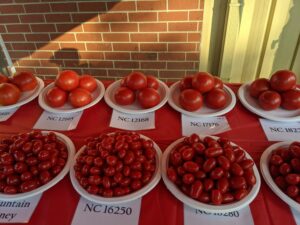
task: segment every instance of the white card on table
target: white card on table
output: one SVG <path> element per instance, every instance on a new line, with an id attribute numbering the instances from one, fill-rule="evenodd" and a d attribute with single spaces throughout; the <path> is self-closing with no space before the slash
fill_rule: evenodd
<path id="1" fill-rule="evenodd" d="M 291 207 L 290 208 L 292 213 L 294 217 L 295 221 L 297 225 L 300 225 L 300 212 L 298 211 L 297 211 Z"/>
<path id="2" fill-rule="evenodd" d="M 136 200 L 127 203 L 108 205 L 95 203 L 88 200 L 82 197 L 81 197 L 79 202 L 75 213 L 73 218 L 72 225 L 80 225 L 84 224 L 95 225 L 103 224 L 108 225 L 138 225 L 141 205 L 141 200 L 140 198 Z"/>
<path id="3" fill-rule="evenodd" d="M 2 122 L 7 120 L 18 110 L 18 106 L 17 108 L 9 109 L 11 110 L 0 111 L 0 122 Z"/>

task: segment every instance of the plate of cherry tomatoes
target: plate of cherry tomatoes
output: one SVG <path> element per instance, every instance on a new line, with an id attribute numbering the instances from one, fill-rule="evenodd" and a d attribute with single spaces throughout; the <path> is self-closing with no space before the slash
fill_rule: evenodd
<path id="1" fill-rule="evenodd" d="M 299 211 L 300 207 L 300 143 L 298 142 L 287 141 L 285 142 L 279 142 L 272 145 L 265 150 L 261 157 L 260 162 L 260 168 L 264 179 L 268 185 L 277 196 L 287 204 L 295 209 Z"/>
<path id="2" fill-rule="evenodd" d="M 242 208 L 250 204 L 254 199 L 258 193 L 261 183 L 258 170 L 251 156 L 242 148 L 226 139 L 219 138 L 214 136 L 200 136 L 195 133 L 188 137 L 183 137 L 170 144 L 164 152 L 162 158 L 162 177 L 164 182 L 171 193 L 178 199 L 191 207 L 213 213 L 218 212 L 231 212 Z"/>
<path id="3" fill-rule="evenodd" d="M 41 193 L 47 190 L 62 180 L 69 171 L 75 152 L 75 147 L 71 140 L 66 136 L 60 133 L 49 131 L 33 131 L 31 132 L 25 133 L 3 138 L 0 141 L 1 154 L 0 159 L 1 168 L 0 172 L 1 176 L 0 181 L 0 199 L 9 201 L 14 200 L 19 200 L 31 197 Z"/>
<path id="4" fill-rule="evenodd" d="M 133 72 L 120 80 L 116 81 L 109 86 L 106 91 L 104 98 L 107 104 L 114 109 L 124 113 L 133 114 L 141 114 L 145 113 L 152 112 L 160 108 L 167 102 L 169 93 L 169 89 L 167 85 L 153 76 L 147 76 L 140 72 Z"/>
<path id="5" fill-rule="evenodd" d="M 151 191 L 157 184 L 161 177 L 161 151 L 158 145 L 151 139 L 135 132 L 122 131 L 113 133 L 100 135 L 94 138 L 91 137 L 86 140 L 86 144 L 75 155 L 70 172 L 70 176 L 72 184 L 76 191 L 82 196 L 91 201 L 106 204 L 114 204 L 126 202 L 139 198 Z"/>
<path id="6" fill-rule="evenodd" d="M 251 83 L 244 84 L 239 88 L 238 93 L 239 98 L 242 104 L 250 111 L 260 116 L 271 120 L 284 122 L 295 121 L 300 121 L 300 90 L 296 86 L 296 75 L 291 71 L 285 70 L 281 70 L 276 72 L 272 75 L 270 79 L 265 78 L 261 78 L 257 79 Z"/>
<path id="7" fill-rule="evenodd" d="M 58 113 L 72 113 L 82 111 L 98 103 L 103 97 L 105 92 L 105 88 L 102 82 L 96 79 L 90 75 L 84 75 L 80 76 L 74 71 L 68 70 L 60 72 L 55 81 L 43 89 L 39 96 L 39 103 L 41 107 L 45 110 L 49 112 Z"/>
<path id="8" fill-rule="evenodd" d="M 36 77 L 30 72 L 20 72 L 9 78 L 5 76 L 0 74 L 0 111 L 3 111 L 15 108 L 23 105 L 31 101 L 37 97 L 44 86 L 44 82 L 40 78 Z"/>
<path id="9" fill-rule="evenodd" d="M 228 86 L 224 85 L 222 81 L 217 77 L 205 72 L 200 72 L 193 75 L 185 77 L 182 80 L 175 83 L 170 87 L 170 96 L 168 102 L 172 108 L 179 112 L 189 116 L 196 117 L 211 117 L 223 115 L 232 110 L 236 103 L 236 98 L 232 90 Z"/>

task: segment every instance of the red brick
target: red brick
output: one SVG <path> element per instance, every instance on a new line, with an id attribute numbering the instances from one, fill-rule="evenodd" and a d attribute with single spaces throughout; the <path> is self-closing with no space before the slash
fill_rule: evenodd
<path id="1" fill-rule="evenodd" d="M 139 62 L 135 61 L 116 61 L 114 62 L 115 68 L 126 68 L 130 69 L 131 68 L 135 69 L 139 68 Z"/>
<path id="2" fill-rule="evenodd" d="M 75 38 L 74 34 L 62 33 L 56 33 L 54 34 L 50 34 L 50 36 L 52 41 L 61 42 L 72 42 L 74 41 L 75 43 Z"/>
<path id="3" fill-rule="evenodd" d="M 13 3 L 15 1 L 11 0 L 1 0 L 1 3 L 4 3 L 2 4 L 7 3 Z"/>
<path id="4" fill-rule="evenodd" d="M 152 32 L 167 31 L 167 23 L 140 23 L 139 26 L 139 31 L 142 32 Z"/>
<path id="5" fill-rule="evenodd" d="M 7 29 L 8 32 L 15 33 L 30 32 L 30 30 L 29 25 L 22 24 L 18 24 L 16 25 L 6 25 Z"/>
<path id="6" fill-rule="evenodd" d="M 85 32 L 109 32 L 109 24 L 105 23 L 100 23 L 98 24 L 83 24 L 84 33 Z"/>
<path id="7" fill-rule="evenodd" d="M 40 59 L 51 59 L 49 58 L 53 57 L 53 53 L 48 51 L 48 52 L 41 51 L 37 51 L 31 54 L 31 58 Z"/>
<path id="8" fill-rule="evenodd" d="M 168 9 L 171 10 L 175 10 L 192 9 L 197 9 L 198 7 L 199 0 L 183 0 L 185 1 L 179 0 L 168 0 Z"/>
<path id="9" fill-rule="evenodd" d="M 22 23 L 38 23 L 45 22 L 44 17 L 43 15 L 39 14 L 31 14 L 29 15 L 21 15 L 19 16 Z"/>
<path id="10" fill-rule="evenodd" d="M 103 52 L 80 52 L 80 58 L 83 59 L 91 59 L 95 60 L 100 59 L 104 59 L 104 55 Z"/>
<path id="11" fill-rule="evenodd" d="M 111 77 L 115 78 L 116 77 L 122 77 L 126 76 L 134 70 L 123 70 L 117 69 L 119 70 L 108 70 L 107 73 L 108 71 L 108 76 Z"/>
<path id="12" fill-rule="evenodd" d="M 26 43 L 22 42 L 24 43 L 12 43 L 12 46 L 14 50 L 36 50 L 35 44 L 33 43 Z"/>
<path id="13" fill-rule="evenodd" d="M 38 42 L 36 43 L 35 44 L 37 48 L 37 49 L 42 50 L 58 50 L 60 48 L 58 43 L 53 43 L 49 42 L 41 43 L 43 42 L 39 43 Z"/>
<path id="14" fill-rule="evenodd" d="M 27 3 L 36 2 L 40 2 L 40 0 L 14 0 L 15 3 Z M 3 0 L 0 1 L 3 2 Z"/>
<path id="15" fill-rule="evenodd" d="M 200 53 L 186 53 L 186 60 L 199 60 L 200 58 Z"/>
<path id="16" fill-rule="evenodd" d="M 178 12 L 159 12 L 158 17 L 160 22 L 161 21 L 177 21 L 188 20 L 188 13 L 185 11 L 180 11 Z"/>
<path id="17" fill-rule="evenodd" d="M 6 33 L 6 30 L 4 25 L 0 25 L 0 33 Z"/>
<path id="18" fill-rule="evenodd" d="M 201 36 L 201 34 L 199 33 L 189 33 L 188 36 L 188 41 L 191 42 L 200 42 Z"/>
<path id="19" fill-rule="evenodd" d="M 50 39 L 48 34 L 26 34 L 25 37 L 26 35 L 26 40 L 29 41 L 35 41 L 39 42 L 44 41 L 49 41 Z"/>
<path id="20" fill-rule="evenodd" d="M 200 9 L 203 9 L 204 7 L 204 0 L 200 0 Z"/>
<path id="21" fill-rule="evenodd" d="M 50 5 L 45 3 L 40 3 L 42 4 L 28 4 L 24 5 L 26 13 L 41 13 L 50 12 Z"/>
<path id="22" fill-rule="evenodd" d="M 55 13 L 51 14 L 47 14 L 45 15 L 47 23 L 48 22 L 70 22 L 71 20 L 71 18 L 69 14 L 58 14 Z"/>
<path id="23" fill-rule="evenodd" d="M 196 31 L 197 29 L 197 23 L 195 22 L 170 22 L 168 27 L 169 31 Z"/>
<path id="24" fill-rule="evenodd" d="M 198 20 L 203 20 L 203 11 L 189 11 L 189 20 L 195 20 L 200 21 Z"/>
<path id="25" fill-rule="evenodd" d="M 9 51 L 10 57 L 13 59 L 18 59 L 28 57 L 30 55 L 28 51 Z"/>
<path id="26" fill-rule="evenodd" d="M 168 62 L 167 64 L 167 68 L 170 69 L 193 69 L 194 67 L 194 63 L 192 62 Z"/>
<path id="27" fill-rule="evenodd" d="M 73 22 L 99 22 L 98 14 L 96 13 L 84 13 L 80 14 L 74 13 L 75 14 L 71 14 Z"/>
<path id="28" fill-rule="evenodd" d="M 24 13 L 24 10 L 23 5 L 20 5 L 13 4 L 9 5 L 0 5 L 0 14 L 13 14 Z"/>
<path id="29" fill-rule="evenodd" d="M 114 32 L 136 32 L 138 31 L 138 27 L 137 23 L 112 23 L 111 25 L 110 23 L 111 31 Z"/>
<path id="30" fill-rule="evenodd" d="M 169 60 L 176 61 L 185 60 L 185 53 L 159 53 L 159 60 Z"/>
<path id="31" fill-rule="evenodd" d="M 162 42 L 186 42 L 187 40 L 187 34 L 185 33 L 160 33 L 159 36 L 159 41 Z"/>
<path id="32" fill-rule="evenodd" d="M 21 41 L 25 41 L 24 35 L 22 34 L 2 34 L 2 39 L 3 37 L 4 42 L 14 42 Z"/>
<path id="33" fill-rule="evenodd" d="M 89 74 L 95 77 L 95 78 L 100 77 L 101 77 L 101 80 L 105 78 L 106 76 L 107 78 L 107 70 L 105 69 L 97 69 L 83 68 L 82 70 L 82 74 Z"/>
<path id="34" fill-rule="evenodd" d="M 79 52 L 75 49 L 62 49 L 60 50 L 55 52 L 54 58 L 57 59 L 79 59 Z"/>
<path id="35" fill-rule="evenodd" d="M 96 68 L 113 68 L 113 61 L 99 61 L 89 60 L 89 67 Z"/>
<path id="36" fill-rule="evenodd" d="M 135 1 L 126 2 L 122 2 L 123 1 L 119 2 L 109 2 L 105 3 L 107 4 L 107 10 L 110 11 L 135 11 Z"/>
<path id="37" fill-rule="evenodd" d="M 30 72 L 34 74 L 35 74 L 35 68 L 33 67 L 16 67 L 16 72 Z"/>
<path id="38" fill-rule="evenodd" d="M 82 25 L 80 24 L 56 24 L 57 31 L 60 32 L 83 32 Z"/>
<path id="39" fill-rule="evenodd" d="M 21 59 L 23 60 L 18 61 L 19 66 L 29 66 L 33 67 L 40 66 L 40 64 L 39 60 L 25 60 Z"/>
<path id="40" fill-rule="evenodd" d="M 153 62 L 141 62 L 141 68 L 144 69 L 165 69 L 166 67 L 166 62 L 155 62 L 151 61 Z"/>
<path id="41" fill-rule="evenodd" d="M 85 45 L 84 43 L 75 43 L 77 42 L 71 43 L 64 42 L 60 43 L 61 50 L 62 49 L 66 49 L 64 48 L 71 49 L 75 49 L 79 51 L 84 51 L 86 50 Z"/>
<path id="42" fill-rule="evenodd" d="M 19 23 L 19 19 L 17 15 L 0 15 L 0 18 L 1 24 L 18 23 Z"/>
<path id="43" fill-rule="evenodd" d="M 157 60 L 157 53 L 131 53 L 131 59 L 134 60 Z"/>
<path id="44" fill-rule="evenodd" d="M 155 12 L 138 12 L 136 13 L 129 13 L 129 21 L 136 21 L 140 22 L 147 21 L 157 21 L 157 13 Z"/>
<path id="45" fill-rule="evenodd" d="M 77 8 L 76 3 L 67 2 L 69 3 L 64 2 L 66 3 L 51 3 L 50 5 L 53 12 L 76 12 L 77 10 Z"/>
<path id="46" fill-rule="evenodd" d="M 148 75 L 152 75 L 156 77 L 158 77 L 159 72 L 157 71 L 159 70 L 153 69 L 141 69 L 140 71 L 145 74 Z"/>
<path id="47" fill-rule="evenodd" d="M 86 43 L 87 52 L 88 51 L 111 51 L 112 49 L 111 43 Z"/>
<path id="48" fill-rule="evenodd" d="M 160 0 L 156 1 L 150 0 L 152 1 L 137 1 L 137 10 L 147 10 L 151 11 L 156 10 L 165 10 L 166 8 L 166 0 Z"/>
<path id="49" fill-rule="evenodd" d="M 79 67 L 81 68 L 88 67 L 88 62 L 85 60 L 78 60 L 74 59 L 76 60 L 64 60 L 64 63 L 65 67 Z"/>
<path id="50" fill-rule="evenodd" d="M 196 49 L 196 44 L 194 43 L 169 43 L 168 46 L 168 51 L 184 51 L 182 52 L 191 51 L 195 51 Z"/>
<path id="51" fill-rule="evenodd" d="M 202 21 L 198 22 L 198 29 L 196 30 L 201 31 L 202 29 L 202 22 L 200 22 Z"/>
<path id="52" fill-rule="evenodd" d="M 59 67 L 64 66 L 64 64 L 63 60 L 52 59 L 50 60 L 40 60 L 40 63 L 41 67 Z"/>
<path id="53" fill-rule="evenodd" d="M 103 22 L 118 22 L 127 21 L 127 13 L 108 13 L 99 15 L 100 16 L 100 20 Z"/>
<path id="54" fill-rule="evenodd" d="M 13 50 L 12 45 L 12 43 L 5 43 L 5 45 L 8 51 L 9 49 L 9 51 L 12 50 Z"/>
<path id="55" fill-rule="evenodd" d="M 63 67 L 62 66 L 61 70 L 72 70 L 79 74 L 82 74 L 82 68 L 67 67 L 66 67 L 67 66 Z"/>
<path id="56" fill-rule="evenodd" d="M 113 43 L 113 50 L 116 51 L 138 51 L 139 46 L 138 45 L 137 43 Z"/>
<path id="57" fill-rule="evenodd" d="M 141 43 L 140 46 L 140 50 L 143 51 L 167 51 L 167 44 L 163 43 Z"/>
<path id="58" fill-rule="evenodd" d="M 129 40 L 129 34 L 127 33 L 104 33 L 103 36 L 103 40 L 109 42 L 128 42 Z"/>
<path id="59" fill-rule="evenodd" d="M 100 33 L 83 33 L 81 34 L 76 34 L 77 41 L 82 41 L 86 42 L 93 41 L 102 41 L 102 38 Z"/>
<path id="60" fill-rule="evenodd" d="M 185 70 L 180 71 L 176 70 L 163 70 L 159 71 L 159 77 L 162 78 L 167 78 L 167 79 L 171 78 L 175 78 L 180 79 L 184 77 L 186 73 Z"/>
<path id="61" fill-rule="evenodd" d="M 36 68 L 35 71 L 36 69 L 36 74 L 41 75 L 51 75 L 55 76 L 57 75 L 59 70 L 57 69 L 59 68 Z"/>
<path id="62" fill-rule="evenodd" d="M 106 9 L 105 2 L 80 2 L 82 3 L 78 3 L 79 11 L 79 12 L 90 11 L 97 12 L 102 11 L 106 11 Z"/>
<path id="63" fill-rule="evenodd" d="M 134 42 L 157 42 L 157 34 L 155 33 L 134 33 L 132 34 L 131 35 L 131 41 Z"/>
<path id="64" fill-rule="evenodd" d="M 108 60 L 130 60 L 130 54 L 126 52 L 105 52 L 105 59 Z"/>
<path id="65" fill-rule="evenodd" d="M 37 33 L 41 32 L 45 32 L 49 33 L 50 32 L 54 32 L 56 31 L 55 26 L 54 24 L 50 24 L 46 23 L 48 24 L 32 24 L 30 25 L 31 27 L 32 32 L 37 32 Z"/>

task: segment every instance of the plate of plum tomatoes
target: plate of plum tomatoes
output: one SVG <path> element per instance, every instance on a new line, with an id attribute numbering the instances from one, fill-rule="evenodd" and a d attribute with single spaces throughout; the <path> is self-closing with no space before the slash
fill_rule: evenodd
<path id="1" fill-rule="evenodd" d="M 163 82 L 153 76 L 149 75 L 147 76 L 140 72 L 133 72 L 120 80 L 118 80 L 113 83 L 107 88 L 104 98 L 107 104 L 114 109 L 121 112 L 131 114 L 140 114 L 152 112 L 160 108 L 167 102 L 169 93 L 169 89 L 167 85 Z"/>
<path id="2" fill-rule="evenodd" d="M 5 76 L 0 74 L 0 111 L 4 111 L 18 107 L 23 105 L 31 101 L 37 97 L 44 86 L 44 82 L 40 78 L 36 77 L 30 72 L 21 72 L 9 78 Z"/>
<path id="3" fill-rule="evenodd" d="M 39 105 L 45 110 L 49 112 L 58 113 L 72 113 L 82 111 L 98 103 L 103 97 L 105 92 L 105 88 L 102 82 L 96 79 L 90 75 L 84 75 L 80 76 L 74 71 L 66 70 L 59 73 L 54 82 L 50 84 L 42 90 L 39 96 Z"/>
<path id="4" fill-rule="evenodd" d="M 0 146 L 1 150 L 0 161 L 1 166 L 0 199 L 8 201 L 25 199 L 39 194 L 47 190 L 62 180 L 69 171 L 75 152 L 75 148 L 73 142 L 66 136 L 60 133 L 49 131 L 31 131 L 33 132 L 24 133 L 0 139 Z"/>
<path id="5" fill-rule="evenodd" d="M 244 84 L 239 88 L 238 93 L 239 98 L 242 104 L 250 111 L 258 115 L 267 119 L 276 121 L 285 122 L 300 121 L 300 89 L 296 87 L 296 75 L 291 71 L 285 70 L 281 70 L 276 72 L 272 75 L 270 79 L 265 78 L 261 78 L 257 79 L 251 83 Z"/>
<path id="6" fill-rule="evenodd" d="M 196 117 L 209 117 L 220 116 L 225 114 L 232 110 L 236 103 L 236 99 L 235 95 L 231 89 L 227 86 L 217 77 L 205 72 L 200 72 L 193 75 L 185 77 L 182 80 L 175 83 L 170 87 L 170 96 L 168 102 L 172 108 L 179 112 L 189 116 Z"/>
<path id="7" fill-rule="evenodd" d="M 300 191 L 299 193 L 300 185 L 300 142 L 287 141 L 285 142 L 279 142 L 272 145 L 265 150 L 261 157 L 260 162 L 260 168 L 264 179 L 273 192 L 282 200 L 287 204 L 292 207 L 299 212 L 300 206 Z"/>
<path id="8" fill-rule="evenodd" d="M 202 136 L 193 134 L 188 137 L 183 137 L 170 144 L 164 152 L 162 158 L 162 178 L 169 191 L 178 199 L 191 207 L 213 213 L 218 212 L 229 212 L 238 210 L 250 204 L 258 194 L 261 183 L 258 169 L 250 155 L 242 148 L 226 139 L 220 138 L 213 136 Z"/>

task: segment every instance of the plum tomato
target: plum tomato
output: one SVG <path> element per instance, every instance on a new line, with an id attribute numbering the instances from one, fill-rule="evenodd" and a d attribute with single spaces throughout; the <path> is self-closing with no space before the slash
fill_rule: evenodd
<path id="1" fill-rule="evenodd" d="M 0 105 L 6 106 L 9 105 L 16 104 L 19 99 L 21 95 L 21 93 L 19 89 L 16 85 L 9 83 L 4 83 L 0 84 Z"/>
<path id="2" fill-rule="evenodd" d="M 155 106 L 160 103 L 161 98 L 159 92 L 156 90 L 152 88 L 145 88 L 140 91 L 139 90 L 138 96 L 138 100 L 142 108 L 151 108 Z"/>
<path id="3" fill-rule="evenodd" d="M 285 91 L 287 91 L 296 87 L 296 76 L 292 71 L 286 70 L 279 70 L 272 75 L 270 79 L 270 83 L 272 88 L 273 89 L 280 92 Z"/>
<path id="4" fill-rule="evenodd" d="M 32 73 L 28 72 L 21 72 L 15 75 L 11 78 L 11 83 L 15 84 L 22 92 L 25 91 L 30 91 L 36 88 L 36 87 L 38 83 L 36 78 Z"/>
<path id="5" fill-rule="evenodd" d="M 192 84 L 193 76 L 186 76 L 188 77 L 184 77 L 183 80 L 182 78 L 179 84 L 180 90 L 182 91 L 186 89 L 191 89 L 193 88 Z"/>
<path id="6" fill-rule="evenodd" d="M 281 97 L 277 92 L 273 91 L 265 91 L 259 95 L 258 102 L 261 108 L 265 110 L 272 110 L 276 109 L 280 106 L 281 102 Z"/>
<path id="7" fill-rule="evenodd" d="M 8 77 L 2 74 L 0 74 L 0 84 L 3 83 L 7 83 L 9 81 Z"/>
<path id="8" fill-rule="evenodd" d="M 300 108 L 300 90 L 294 89 L 281 93 L 282 102 L 281 105 L 284 109 L 291 110 L 295 110 Z"/>
<path id="9" fill-rule="evenodd" d="M 120 105 L 128 105 L 132 104 L 135 100 L 135 95 L 134 90 L 133 92 L 130 88 L 124 87 L 121 87 L 117 88 L 115 93 L 114 96 L 116 103 Z"/>
<path id="10" fill-rule="evenodd" d="M 68 97 L 66 92 L 59 88 L 55 86 L 54 86 L 47 91 L 46 96 L 46 102 L 52 107 L 59 107 L 63 106 L 66 102 Z"/>
<path id="11" fill-rule="evenodd" d="M 79 80 L 79 87 L 87 90 L 90 92 L 92 92 L 97 88 L 97 84 L 96 80 L 93 76 L 89 75 L 85 74 L 87 75 L 82 75 Z"/>
<path id="12" fill-rule="evenodd" d="M 203 104 L 203 99 L 202 94 L 197 91 L 193 89 L 185 89 L 180 93 L 179 102 L 182 107 L 186 110 L 189 111 L 193 111 L 197 110 L 201 108 Z"/>
<path id="13" fill-rule="evenodd" d="M 78 87 L 79 85 L 79 75 L 74 71 L 70 70 L 66 70 L 61 72 L 60 72 L 55 81 L 55 85 L 62 89 L 62 90 L 67 91 L 71 91 Z"/>
<path id="14" fill-rule="evenodd" d="M 133 90 L 139 90 L 143 89 L 147 87 L 147 78 L 143 73 L 139 72 L 133 72 L 129 74 L 126 79 L 126 83 L 127 87 Z"/>
<path id="15" fill-rule="evenodd" d="M 197 90 L 201 93 L 205 93 L 213 89 L 215 84 L 215 80 L 213 76 L 210 74 L 206 72 L 199 72 L 193 76 L 192 83 L 193 88 Z"/>
<path id="16" fill-rule="evenodd" d="M 157 78 L 151 75 L 147 75 L 147 86 L 148 88 L 152 88 L 156 90 L 158 90 L 159 86 L 159 82 L 158 82 Z"/>
<path id="17" fill-rule="evenodd" d="M 250 84 L 249 91 L 250 95 L 255 98 L 258 98 L 261 93 L 263 92 L 271 89 L 269 80 L 265 78 L 261 78 L 254 81 Z"/>
<path id="18" fill-rule="evenodd" d="M 69 100 L 72 106 L 77 108 L 80 107 L 84 106 L 92 102 L 92 96 L 90 92 L 84 89 L 80 88 L 77 88 L 70 92 L 69 96 Z"/>
<path id="19" fill-rule="evenodd" d="M 223 82 L 219 77 L 214 76 L 214 84 L 215 82 L 214 88 L 218 88 L 223 89 L 223 85 L 224 87 Z"/>
<path id="20" fill-rule="evenodd" d="M 208 92 L 205 97 L 205 102 L 208 107 L 214 109 L 218 109 L 222 108 L 226 105 L 227 101 L 227 96 L 226 92 L 222 89 L 218 88 L 214 88 L 214 89 Z"/>

